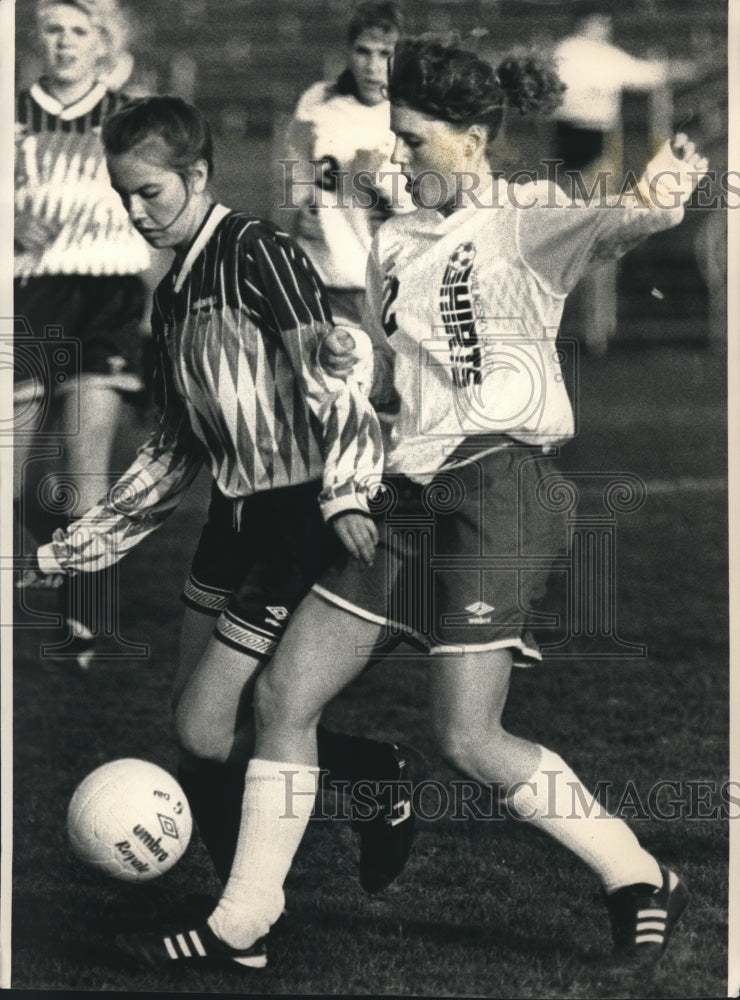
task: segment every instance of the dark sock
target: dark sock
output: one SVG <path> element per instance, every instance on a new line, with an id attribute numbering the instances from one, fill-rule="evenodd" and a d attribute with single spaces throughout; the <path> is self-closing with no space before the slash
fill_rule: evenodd
<path id="1" fill-rule="evenodd" d="M 373 781 L 392 780 L 398 776 L 398 763 L 391 744 L 370 739 L 331 731 L 320 724 L 317 728 L 318 754 L 318 762 L 321 769 L 328 772 L 324 779 L 324 785 L 334 782 L 348 782 L 352 785 L 359 781 Z"/>
<path id="2" fill-rule="evenodd" d="M 209 855 L 222 885 L 226 884 L 230 873 L 237 842 L 242 815 L 242 804 L 246 766 L 206 760 L 181 751 L 177 773 L 178 779 L 186 795 L 202 841 Z"/>

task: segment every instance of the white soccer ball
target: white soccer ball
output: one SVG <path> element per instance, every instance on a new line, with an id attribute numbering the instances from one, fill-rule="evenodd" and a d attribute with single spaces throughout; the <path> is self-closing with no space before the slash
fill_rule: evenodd
<path id="1" fill-rule="evenodd" d="M 157 765 L 140 759 L 126 758 L 104 764 L 89 774 L 76 789 L 68 806 L 67 823 L 69 839 L 74 852 L 83 862 L 100 872 L 124 881 L 141 882 L 155 878 L 172 868 L 186 850 L 192 833 L 192 818 L 188 802 L 179 784 L 172 775 Z"/>

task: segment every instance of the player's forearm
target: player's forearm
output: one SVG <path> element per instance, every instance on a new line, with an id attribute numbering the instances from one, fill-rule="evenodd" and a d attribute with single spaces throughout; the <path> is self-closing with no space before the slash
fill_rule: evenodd
<path id="1" fill-rule="evenodd" d="M 200 459 L 190 455 L 171 451 L 164 452 L 145 446 L 129 469 L 111 488 L 103 499 L 80 518 L 66 528 L 55 531 L 51 542 L 38 549 L 38 564 L 45 573 L 61 572 L 72 573 L 97 571 L 118 562 L 131 549 L 161 525 L 176 508 L 185 492 L 194 479 L 201 465 Z"/>
<path id="2" fill-rule="evenodd" d="M 697 153 L 694 145 L 682 134 L 664 145 L 646 167 L 642 176 L 635 187 L 616 196 L 611 217 L 607 216 L 611 224 L 593 246 L 591 260 L 596 262 L 622 256 L 632 248 L 654 233 L 678 225 L 683 219 L 685 205 L 707 168 L 707 161 Z"/>
<path id="3" fill-rule="evenodd" d="M 346 393 L 335 400 L 327 424 L 325 464 L 322 491 L 318 500 L 326 522 L 340 513 L 350 510 L 368 511 L 370 497 L 380 481 L 383 465 L 383 453 L 381 431 L 377 416 L 369 402 L 354 385 L 349 385 Z"/>

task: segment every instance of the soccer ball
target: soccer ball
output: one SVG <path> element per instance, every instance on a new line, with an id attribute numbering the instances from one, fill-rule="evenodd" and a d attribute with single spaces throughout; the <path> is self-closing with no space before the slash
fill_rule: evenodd
<path id="1" fill-rule="evenodd" d="M 67 826 L 70 843 L 75 854 L 93 869 L 123 881 L 142 882 L 155 878 L 172 868 L 187 849 L 192 830 L 192 817 L 187 800 L 178 782 L 166 771 L 153 763 L 127 757 L 104 764 L 89 774 L 76 789 L 68 807 Z"/>

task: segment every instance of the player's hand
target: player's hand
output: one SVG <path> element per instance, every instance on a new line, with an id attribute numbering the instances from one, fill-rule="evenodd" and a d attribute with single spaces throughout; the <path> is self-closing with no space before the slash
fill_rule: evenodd
<path id="1" fill-rule="evenodd" d="M 57 570 L 46 573 L 40 566 L 37 551 L 32 558 L 32 565 L 22 571 L 20 578 L 16 581 L 16 589 L 56 589 L 61 586 L 67 574 Z"/>
<path id="2" fill-rule="evenodd" d="M 695 143 L 689 139 L 685 133 L 677 133 L 672 139 L 670 144 L 673 155 L 684 163 L 687 171 L 697 174 L 697 181 L 699 175 L 703 175 L 708 170 L 708 160 L 697 151 Z"/>
<path id="3" fill-rule="evenodd" d="M 364 357 L 364 353 L 350 331 L 341 327 L 334 327 L 321 341 L 318 351 L 318 360 L 322 369 L 328 374 L 346 381 L 356 364 Z"/>
<path id="4" fill-rule="evenodd" d="M 331 522 L 337 535 L 344 546 L 351 555 L 369 567 L 373 565 L 378 537 L 377 529 L 371 517 L 358 511 L 349 511 L 339 515 Z"/>
<path id="5" fill-rule="evenodd" d="M 708 161 L 697 152 L 695 144 L 683 133 L 677 133 L 671 140 L 663 145 L 647 165 L 638 186 L 638 190 L 645 204 L 649 207 L 664 210 L 680 209 L 690 199 L 699 182 L 708 170 Z"/>
<path id="6" fill-rule="evenodd" d="M 307 205 L 303 205 L 299 210 L 296 233 L 299 237 L 309 240 L 321 240 L 323 236 L 322 226 L 319 217 L 317 208 Z"/>
<path id="7" fill-rule="evenodd" d="M 30 212 L 23 212 L 16 215 L 14 225 L 14 243 L 19 251 L 39 251 L 48 246 L 54 239 L 58 233 L 59 229 L 41 221 L 38 217 Z"/>
<path id="8" fill-rule="evenodd" d="M 38 569 L 31 568 L 23 571 L 21 577 L 16 583 L 16 588 L 21 589 L 59 589 L 64 581 L 66 574 L 62 573 L 46 573 Z"/>

